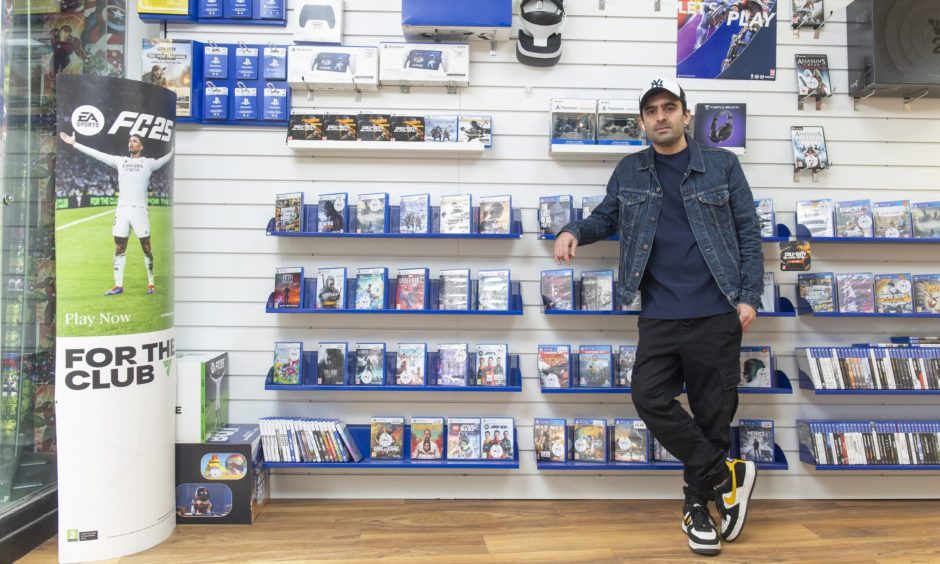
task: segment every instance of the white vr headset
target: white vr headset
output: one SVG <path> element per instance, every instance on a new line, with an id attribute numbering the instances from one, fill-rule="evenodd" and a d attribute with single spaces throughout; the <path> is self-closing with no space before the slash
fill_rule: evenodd
<path id="1" fill-rule="evenodd" d="M 532 66 L 546 67 L 556 64 L 560 58 L 562 49 L 560 29 L 563 25 L 565 16 L 564 0 L 521 0 L 520 9 L 522 25 L 519 31 L 516 54 L 519 62 Z"/>

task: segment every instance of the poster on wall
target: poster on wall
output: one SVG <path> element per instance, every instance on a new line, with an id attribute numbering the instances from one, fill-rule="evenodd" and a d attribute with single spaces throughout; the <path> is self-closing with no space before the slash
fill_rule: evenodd
<path id="1" fill-rule="evenodd" d="M 679 0 L 677 19 L 677 78 L 686 78 L 756 80 L 775 80 L 776 68 L 777 0 Z"/>
<path id="2" fill-rule="evenodd" d="M 55 240 L 57 252 L 56 401 L 58 464 L 59 561 L 72 562 L 113 558 L 147 549 L 165 539 L 175 528 L 174 489 L 174 412 L 176 388 L 174 333 L 172 200 L 175 127 L 175 95 L 165 88 L 123 79 L 59 74 L 56 84 L 58 103 L 57 115 Z"/>

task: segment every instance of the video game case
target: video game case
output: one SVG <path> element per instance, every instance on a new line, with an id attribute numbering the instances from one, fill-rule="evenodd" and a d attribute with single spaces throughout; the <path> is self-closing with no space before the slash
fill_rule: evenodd
<path id="1" fill-rule="evenodd" d="M 555 270 L 546 270 L 541 272 L 541 292 L 543 303 L 545 310 L 562 310 L 569 311 L 574 309 L 574 273 L 572 269 L 557 269 Z"/>
<path id="2" fill-rule="evenodd" d="M 411 435 L 411 460 L 442 460 L 444 456 L 444 417 L 412 417 L 410 425 Z"/>
<path id="3" fill-rule="evenodd" d="M 836 237 L 856 237 L 869 238 L 874 236 L 873 227 L 872 205 L 871 200 L 855 200 L 843 202 L 836 202 L 834 206 Z"/>
<path id="4" fill-rule="evenodd" d="M 592 99 L 552 99 L 550 103 L 551 111 L 550 115 L 551 123 L 551 144 L 594 144 L 596 139 L 596 127 L 597 101 Z"/>
<path id="5" fill-rule="evenodd" d="M 347 362 L 347 342 L 319 342 L 317 370 L 317 384 L 322 385 L 331 385 L 338 386 L 347 384 L 346 372 Z"/>
<path id="6" fill-rule="evenodd" d="M 827 54 L 796 54 L 795 59 L 798 93 L 799 97 L 814 97 L 819 98 L 832 96 L 832 89 Z"/>
<path id="7" fill-rule="evenodd" d="M 511 230 L 512 218 L 512 199 L 511 195 L 504 195 L 500 196 L 486 196 L 480 198 L 478 223 L 479 227 L 479 233 L 484 234 L 509 234 Z"/>
<path id="8" fill-rule="evenodd" d="M 458 139 L 458 116 L 454 115 L 433 115 L 426 117 L 425 124 L 426 129 L 425 142 L 433 142 L 456 143 Z"/>
<path id="9" fill-rule="evenodd" d="M 296 309 L 302 307 L 304 300 L 303 290 L 304 286 L 304 267 L 282 267 L 276 269 L 275 280 L 275 286 L 272 301 L 272 307 L 276 309 Z"/>
<path id="10" fill-rule="evenodd" d="M 336 268 L 322 268 L 318 269 L 317 290 L 316 305 L 317 309 L 345 309 L 346 267 L 338 267 Z"/>
<path id="11" fill-rule="evenodd" d="M 627 388 L 632 386 L 632 376 L 635 363 L 637 346 L 635 345 L 621 345 L 619 348 L 618 367 L 616 379 L 615 383 L 616 387 Z"/>
<path id="12" fill-rule="evenodd" d="M 470 194 L 462 194 L 458 195 L 442 196 L 440 200 L 440 233 L 445 234 L 467 234 L 471 233 L 471 224 L 472 198 Z"/>
<path id="13" fill-rule="evenodd" d="M 663 447 L 659 440 L 650 434 L 652 438 L 651 453 L 653 461 L 664 462 L 670 462 L 681 463 L 681 461 Z"/>
<path id="14" fill-rule="evenodd" d="M 739 387 L 760 388 L 768 388 L 772 387 L 772 377 L 773 371 L 771 346 L 742 346 L 740 350 L 740 374 Z"/>
<path id="15" fill-rule="evenodd" d="M 833 223 L 833 217 L 832 200 L 828 199 L 799 201 L 796 203 L 797 213 L 797 224 L 805 226 L 812 237 L 834 237 L 835 233 Z"/>
<path id="16" fill-rule="evenodd" d="M 614 275 L 612 270 L 604 270 L 602 271 L 590 271 L 582 272 L 582 283 L 581 288 L 582 292 L 581 309 L 588 311 L 613 311 L 614 307 L 614 296 L 613 292 L 614 286 Z"/>
<path id="17" fill-rule="evenodd" d="M 873 206 L 874 236 L 884 238 L 913 238 L 911 222 L 911 208 L 909 200 L 897 200 L 899 201 L 875 202 Z"/>
<path id="18" fill-rule="evenodd" d="M 770 463 L 774 462 L 775 441 L 774 432 L 774 425 L 772 420 L 740 419 L 738 423 L 738 432 L 740 455 L 742 459 L 757 462 L 763 462 Z"/>
<path id="19" fill-rule="evenodd" d="M 644 141 L 643 134 L 640 124 L 639 108 L 636 100 L 599 99 L 597 103 L 597 118 L 596 141 L 598 145 L 642 145 Z"/>
<path id="20" fill-rule="evenodd" d="M 568 450 L 567 443 L 566 420 L 557 418 L 535 418 L 533 427 L 535 452 L 537 462 L 565 462 Z"/>
<path id="21" fill-rule="evenodd" d="M 792 8 L 791 12 L 792 16 L 791 22 L 794 29 L 802 27 L 810 27 L 817 28 L 822 26 L 824 22 L 824 0 L 792 0 L 791 4 Z"/>
<path id="22" fill-rule="evenodd" d="M 440 365 L 437 377 L 437 384 L 443 386 L 468 386 L 468 345 L 465 343 L 443 343 L 438 345 L 438 357 Z"/>
<path id="23" fill-rule="evenodd" d="M 487 460 L 513 460 L 515 451 L 514 428 L 514 419 L 510 417 L 483 417 L 481 421 L 481 458 Z"/>
<path id="24" fill-rule="evenodd" d="M 477 344 L 477 366 L 473 368 L 472 376 L 476 386 L 506 386 L 508 379 L 508 344 Z"/>
<path id="25" fill-rule="evenodd" d="M 914 203 L 911 212 L 912 218 L 913 234 L 914 238 L 931 239 L 940 239 L 940 201 L 935 201 L 931 202 L 920 202 Z"/>
<path id="26" fill-rule="evenodd" d="M 573 198 L 569 195 L 561 195 L 559 196 L 542 196 L 539 200 L 539 224 L 540 230 L 543 235 L 557 235 L 562 228 L 573 220 Z"/>
<path id="27" fill-rule="evenodd" d="M 274 232 L 301 232 L 303 229 L 303 210 L 304 192 L 281 193 L 276 196 Z"/>
<path id="28" fill-rule="evenodd" d="M 492 116 L 466 115 L 460 115 L 458 119 L 458 134 L 457 141 L 460 143 L 467 143 L 482 144 L 486 149 L 492 146 Z"/>
<path id="29" fill-rule="evenodd" d="M 356 343 L 355 381 L 355 385 L 384 385 L 386 376 L 385 361 L 386 348 L 385 343 Z"/>
<path id="30" fill-rule="evenodd" d="M 272 384 L 287 385 L 298 385 L 303 383 L 303 342 L 285 342 L 275 342 L 272 379 Z"/>
<path id="31" fill-rule="evenodd" d="M 388 114 L 371 114 L 359 113 L 357 119 L 357 141 L 389 141 L 391 138 L 390 128 L 391 124 L 391 116 Z"/>
<path id="32" fill-rule="evenodd" d="M 772 198 L 763 198 L 754 200 L 760 225 L 761 233 L 761 237 L 767 238 L 776 236 L 776 225 L 774 201 Z"/>
<path id="33" fill-rule="evenodd" d="M 324 114 L 323 119 L 323 139 L 329 141 L 355 141 L 357 138 L 358 115 L 350 114 Z"/>
<path id="34" fill-rule="evenodd" d="M 387 288 L 388 269 L 385 267 L 378 267 L 374 268 L 359 268 L 357 271 L 355 291 L 355 309 L 360 310 L 381 310 L 388 309 L 386 288 Z"/>
<path id="35" fill-rule="evenodd" d="M 428 294 L 428 268 L 414 268 L 412 269 L 400 269 L 397 274 L 396 309 L 403 310 L 424 310 L 428 308 L 429 295 Z"/>
<path id="36" fill-rule="evenodd" d="M 287 141 L 319 141 L 323 139 L 323 126 L 324 114 L 291 113 L 289 117 L 287 139 Z"/>
<path id="37" fill-rule="evenodd" d="M 357 199 L 357 210 L 356 233 L 386 233 L 390 230 L 388 226 L 389 220 L 389 198 L 387 193 L 373 193 L 371 194 L 360 194 Z"/>
<path id="38" fill-rule="evenodd" d="M 412 386 L 422 386 L 426 385 L 427 350 L 427 343 L 399 343 L 396 360 L 395 379 L 395 385 Z"/>
<path id="39" fill-rule="evenodd" d="M 481 458 L 481 418 L 451 417 L 447 419 L 447 459 L 452 460 L 477 460 Z"/>
<path id="40" fill-rule="evenodd" d="M 425 234 L 430 233 L 430 194 L 419 194 L 413 195 L 402 196 L 399 209 L 399 232 L 405 234 Z"/>
<path id="41" fill-rule="evenodd" d="M 371 459 L 376 460 L 403 460 L 404 448 L 404 417 L 397 416 L 371 417 L 370 443 Z"/>
<path id="42" fill-rule="evenodd" d="M 471 290 L 469 269 L 452 269 L 440 271 L 440 283 L 439 310 L 457 310 L 462 311 L 470 309 L 470 298 Z"/>
<path id="43" fill-rule="evenodd" d="M 567 388 L 570 384 L 571 354 L 569 345 L 538 345 L 537 366 L 541 388 Z"/>
<path id="44" fill-rule="evenodd" d="M 914 293 L 915 303 L 915 313 L 940 314 L 940 274 L 922 274 L 913 276 Z"/>
<path id="45" fill-rule="evenodd" d="M 761 298 L 761 306 L 758 311 L 771 312 L 775 312 L 777 309 L 777 303 L 779 298 L 778 291 L 775 280 L 775 273 L 771 271 L 765 271 L 763 278 L 763 290 Z"/>
<path id="46" fill-rule="evenodd" d="M 392 115 L 390 119 L 390 142 L 425 142 L 425 116 L 420 116 Z"/>
<path id="47" fill-rule="evenodd" d="M 809 305 L 813 312 L 836 312 L 835 298 L 834 275 L 830 272 L 825 273 L 798 273 L 798 284 L 799 296 L 805 300 Z"/>
<path id="48" fill-rule="evenodd" d="M 341 233 L 345 232 L 348 221 L 348 207 L 347 203 L 348 195 L 345 193 L 335 193 L 333 194 L 323 194 L 319 196 L 318 209 L 318 232 L 325 233 Z"/>
<path id="49" fill-rule="evenodd" d="M 572 459 L 577 462 L 584 462 L 603 463 L 607 461 L 607 423 L 605 419 L 597 419 L 575 418 L 572 425 L 573 433 L 573 454 Z"/>
<path id="50" fill-rule="evenodd" d="M 649 448 L 649 433 L 645 423 L 639 419 L 624 419 L 618 418 L 614 420 L 611 445 L 612 460 L 616 462 L 647 463 Z"/>
<path id="51" fill-rule="evenodd" d="M 838 311 L 845 313 L 874 313 L 875 309 L 874 286 L 874 279 L 872 273 L 840 273 L 835 276 L 838 295 Z"/>
<path id="52" fill-rule="evenodd" d="M 582 218 L 587 218 L 593 213 L 594 209 L 602 203 L 605 197 L 606 196 L 600 195 L 598 196 L 586 196 L 582 198 L 582 203 L 581 207 L 582 213 Z"/>
<path id="53" fill-rule="evenodd" d="M 823 128 L 819 126 L 792 126 L 791 131 L 791 140 L 794 158 L 794 169 L 799 170 L 818 170 L 828 168 L 830 163 Z"/>
<path id="54" fill-rule="evenodd" d="M 510 270 L 506 269 L 500 270 L 480 270 L 478 273 L 478 310 L 485 311 L 508 311 L 509 309 L 511 280 L 510 275 Z"/>
<path id="55" fill-rule="evenodd" d="M 733 104 L 696 104 L 694 132 L 694 140 L 704 145 L 719 148 L 745 150 L 746 144 L 747 105 L 742 103 Z"/>
<path id="56" fill-rule="evenodd" d="M 587 387 L 602 388 L 613 387 L 612 368 L 612 347 L 608 345 L 580 345 L 579 350 L 579 363 L 580 373 L 578 387 Z"/>

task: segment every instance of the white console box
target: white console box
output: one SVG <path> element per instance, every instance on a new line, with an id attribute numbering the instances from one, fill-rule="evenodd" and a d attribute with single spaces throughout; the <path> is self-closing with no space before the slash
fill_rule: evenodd
<path id="1" fill-rule="evenodd" d="M 380 55 L 380 83 L 384 85 L 427 86 L 469 86 L 469 46 L 464 44 L 420 43 L 381 43 L 379 47 Z"/>
<path id="2" fill-rule="evenodd" d="M 288 48 L 288 81 L 292 87 L 301 90 L 378 90 L 378 49 L 374 47 L 355 47 L 295 45 Z"/>

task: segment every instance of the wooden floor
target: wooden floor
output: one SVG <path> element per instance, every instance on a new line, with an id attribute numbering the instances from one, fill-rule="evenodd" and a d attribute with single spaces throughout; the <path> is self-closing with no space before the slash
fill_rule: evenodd
<path id="1" fill-rule="evenodd" d="M 166 542 L 146 552 L 110 562 L 208 563 L 213 562 L 340 562 L 477 563 L 573 562 L 648 563 L 706 560 L 691 554 L 679 526 L 679 501 L 560 501 L 306 500 L 271 502 L 253 526 L 180 526 Z M 940 563 L 940 500 L 912 501 L 755 501 L 743 535 L 734 544 L 724 543 L 720 561 L 747 563 Z M 56 563 L 56 539 L 52 539 L 20 561 L 24 563 Z"/>

